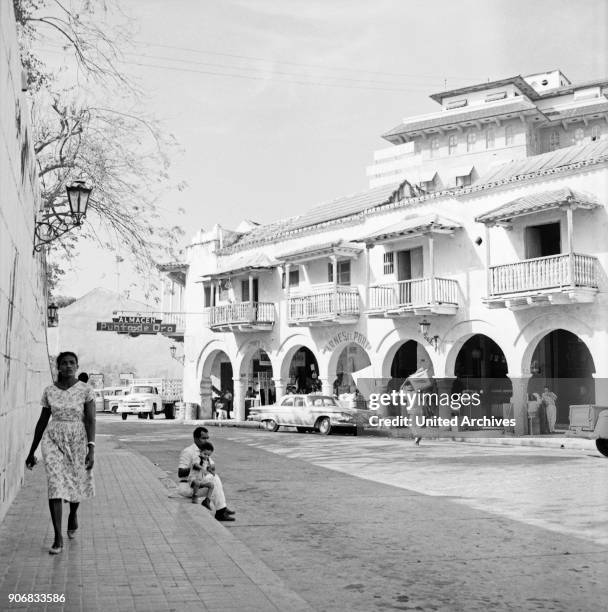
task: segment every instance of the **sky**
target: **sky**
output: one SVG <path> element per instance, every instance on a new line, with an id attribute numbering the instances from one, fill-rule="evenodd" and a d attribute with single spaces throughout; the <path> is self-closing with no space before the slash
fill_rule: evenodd
<path id="1" fill-rule="evenodd" d="M 185 244 L 199 228 L 209 229 L 216 223 L 233 229 L 245 218 L 264 223 L 299 213 L 322 202 L 367 189 L 366 167 L 372 162 L 373 151 L 390 145 L 379 136 L 409 115 L 435 112 L 440 108 L 428 95 L 443 90 L 510 76 L 560 68 L 572 82 L 608 77 L 608 2 L 604 0 L 222 0 L 122 0 L 121 6 L 134 28 L 132 46 L 126 50 L 124 69 L 142 88 L 141 106 L 161 120 L 165 129 L 179 141 L 181 153 L 172 160 L 172 177 L 189 185 L 183 192 L 172 194 L 163 205 L 172 222 L 180 222 L 186 230 Z M 137 281 L 126 262 L 117 266 L 114 254 L 100 252 L 93 245 L 82 245 L 76 262 L 58 289 L 60 294 L 78 297 L 97 286 L 123 290 Z M 180 218 L 172 218 L 179 206 L 186 211 Z M 142 297 L 134 287 L 130 297 Z"/>

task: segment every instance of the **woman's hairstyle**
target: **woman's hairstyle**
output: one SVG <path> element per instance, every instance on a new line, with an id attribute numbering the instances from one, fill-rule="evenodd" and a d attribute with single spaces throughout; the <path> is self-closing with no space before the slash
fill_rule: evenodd
<path id="1" fill-rule="evenodd" d="M 62 352 L 57 356 L 56 361 L 56 365 L 58 369 L 60 367 L 59 366 L 64 357 L 69 356 L 73 356 L 76 361 L 77 365 L 78 363 L 78 359 L 77 355 L 73 352 L 69 351 L 64 351 L 66 352 Z"/>

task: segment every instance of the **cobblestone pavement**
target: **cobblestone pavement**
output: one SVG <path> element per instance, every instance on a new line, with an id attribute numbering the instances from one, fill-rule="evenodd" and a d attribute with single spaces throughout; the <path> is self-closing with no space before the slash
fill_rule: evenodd
<path id="1" fill-rule="evenodd" d="M 46 500 L 46 479 L 41 464 L 32 472 L 26 472 L 25 484 L 0 525 L 0 609 L 121 611 L 192 610 L 236 611 L 251 610 L 267 611 L 310 610 L 309 606 L 289 588 L 204 508 L 181 498 L 169 498 L 169 490 L 160 482 L 165 475 L 141 455 L 116 447 L 109 438 L 99 434 L 95 471 L 97 497 L 82 503 L 79 515 L 80 527 L 74 540 L 64 539 L 65 548 L 61 554 L 52 557 L 47 551 L 52 541 L 52 530 Z M 39 595 L 53 594 L 64 599 L 64 603 L 27 603 L 27 594 Z M 24 603 L 9 603 L 9 594 L 26 595 Z"/>
<path id="2" fill-rule="evenodd" d="M 213 427 L 211 436 L 231 503 L 239 510 L 238 521 L 229 529 L 316 610 L 438 610 L 447 611 L 529 610 L 596 611 L 608 597 L 608 548 L 605 543 L 606 472 L 608 462 L 588 451 L 516 447 L 508 448 L 424 441 L 418 449 L 408 440 L 338 436 L 329 437 Z M 111 428 L 124 445 L 144 453 L 168 472 L 174 472 L 178 449 L 188 440 L 192 427 L 173 426 L 124 429 L 119 423 Z"/>

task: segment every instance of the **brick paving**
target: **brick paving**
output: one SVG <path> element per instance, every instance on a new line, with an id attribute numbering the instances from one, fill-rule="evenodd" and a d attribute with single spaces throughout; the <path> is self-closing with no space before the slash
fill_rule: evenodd
<path id="1" fill-rule="evenodd" d="M 64 551 L 58 556 L 47 554 L 53 535 L 46 499 L 46 479 L 43 466 L 39 464 L 33 472 L 26 472 L 25 483 L 0 526 L 0 610 L 77 610 L 164 611 L 168 610 L 235 611 L 302 611 L 311 609 L 305 601 L 287 587 L 281 579 L 257 558 L 205 509 L 175 495 L 173 490 L 162 483 L 167 476 L 141 455 L 114 446 L 109 439 L 99 435 L 95 471 L 97 494 L 94 500 L 83 502 L 79 514 L 80 528 L 74 541 L 64 536 Z M 10 593 L 29 594 L 65 594 L 65 603 L 8 603 Z M 64 506 L 64 533 L 66 528 L 68 506 Z"/>

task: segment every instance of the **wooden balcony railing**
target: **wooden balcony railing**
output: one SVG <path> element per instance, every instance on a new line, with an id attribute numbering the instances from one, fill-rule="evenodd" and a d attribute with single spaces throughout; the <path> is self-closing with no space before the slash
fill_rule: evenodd
<path id="1" fill-rule="evenodd" d="M 539 290 L 555 289 L 571 287 L 581 287 L 598 288 L 598 276 L 597 257 L 572 253 L 549 256 L 525 260 L 520 262 L 503 265 L 491 266 L 489 270 L 489 288 L 490 296 L 494 296 Z"/>
<path id="2" fill-rule="evenodd" d="M 237 326 L 272 326 L 275 321 L 275 308 L 273 303 L 261 302 L 238 302 L 229 304 L 221 305 L 209 308 L 209 325 L 210 329 Z"/>
<path id="3" fill-rule="evenodd" d="M 458 305 L 458 285 L 456 280 L 434 277 L 429 277 L 396 282 L 369 287 L 369 310 L 383 311 L 430 306 L 441 304 Z"/>
<path id="4" fill-rule="evenodd" d="M 334 291 L 333 286 L 324 285 L 311 288 L 310 293 L 289 296 L 288 305 L 288 315 L 290 323 L 319 320 L 331 320 L 346 316 L 357 317 L 360 312 L 359 295 L 357 287 L 340 286 Z"/>

